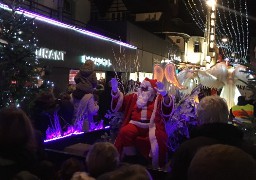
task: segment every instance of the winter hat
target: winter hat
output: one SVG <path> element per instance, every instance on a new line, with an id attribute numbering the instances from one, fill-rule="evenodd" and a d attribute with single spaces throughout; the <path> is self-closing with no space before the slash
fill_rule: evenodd
<path id="1" fill-rule="evenodd" d="M 94 71 L 94 62 L 91 60 L 86 60 L 85 62 L 80 69 L 80 71 Z"/>
<path id="2" fill-rule="evenodd" d="M 53 94 L 54 93 L 49 92 L 45 91 L 47 92 L 42 92 L 39 94 L 37 96 L 35 100 L 35 105 L 43 109 L 44 110 L 46 110 L 55 106 L 56 104 L 56 100 Z"/>
<path id="3" fill-rule="evenodd" d="M 214 145 L 206 146 L 201 148 L 197 151 L 190 164 L 188 171 L 188 180 L 234 180 L 234 179 L 239 180 L 256 180 L 256 163 L 253 157 L 245 152 L 241 149 L 237 147 L 221 144 L 216 144 Z"/>
<path id="4" fill-rule="evenodd" d="M 143 86 L 146 87 L 144 86 L 149 87 L 150 87 L 154 89 L 156 86 L 156 84 L 157 80 L 155 79 L 150 79 L 146 77 L 141 84 L 142 88 Z"/>

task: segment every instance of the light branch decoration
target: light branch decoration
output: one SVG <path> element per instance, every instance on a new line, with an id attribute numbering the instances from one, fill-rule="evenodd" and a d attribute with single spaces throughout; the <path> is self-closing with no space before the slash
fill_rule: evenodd
<path id="1" fill-rule="evenodd" d="M 130 73 L 135 72 L 139 75 L 140 63 L 138 53 L 138 51 L 137 50 L 133 56 L 133 53 L 126 53 L 126 49 L 124 47 L 120 46 L 118 52 L 114 50 L 113 46 L 112 49 L 112 50 L 114 58 L 112 61 L 112 66 L 116 76 L 117 79 L 118 77 L 118 72 L 121 72 L 122 79 L 118 79 L 119 85 L 119 86 L 124 93 L 125 93 L 126 87 L 128 85 L 128 81 L 130 77 Z M 130 57 L 127 57 L 127 54 L 130 54 Z"/>
<path id="2" fill-rule="evenodd" d="M 174 107 L 173 112 L 169 120 L 165 123 L 166 130 L 168 137 L 168 144 L 169 148 L 173 153 L 179 147 L 181 143 L 190 138 L 189 131 L 190 133 L 191 128 L 195 127 L 198 123 L 196 115 L 196 110 L 198 102 L 198 96 L 201 90 L 202 86 L 198 84 L 198 86 L 194 88 L 192 92 L 190 94 L 184 95 L 184 94 L 179 97 L 176 96 L 175 99 L 177 100 Z"/>
<path id="3" fill-rule="evenodd" d="M 246 63 L 246 59 L 249 45 L 248 38 L 249 36 L 248 23 L 247 0 L 217 0 L 217 4 L 216 9 L 217 13 L 216 24 L 216 42 L 218 47 L 221 47 L 225 58 L 228 58 L 231 63 L 238 60 L 240 64 L 241 63 Z M 200 29 L 204 32 L 206 23 L 205 24 L 204 18 L 206 21 L 206 0 L 183 0 L 184 3 L 192 18 Z M 224 37 L 228 38 L 228 42 L 224 44 L 222 41 L 223 36 Z"/>

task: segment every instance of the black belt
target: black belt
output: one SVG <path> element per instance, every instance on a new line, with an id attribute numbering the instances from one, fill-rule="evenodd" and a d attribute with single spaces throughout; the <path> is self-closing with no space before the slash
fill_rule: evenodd
<path id="1" fill-rule="evenodd" d="M 138 120 L 138 122 L 145 123 L 149 123 L 151 121 L 149 120 Z"/>

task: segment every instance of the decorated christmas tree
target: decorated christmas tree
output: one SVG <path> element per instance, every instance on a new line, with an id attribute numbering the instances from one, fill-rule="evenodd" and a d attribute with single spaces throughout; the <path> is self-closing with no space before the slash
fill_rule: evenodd
<path id="1" fill-rule="evenodd" d="M 38 67 L 39 67 L 38 61 L 36 57 L 35 52 L 37 48 L 37 41 L 34 31 L 36 27 L 34 24 L 34 19 L 30 19 L 15 9 L 14 5 L 8 10 L 0 8 L 0 108 L 7 107 L 11 105 L 20 106 L 27 99 L 32 97 L 34 93 L 37 88 L 39 73 Z"/>

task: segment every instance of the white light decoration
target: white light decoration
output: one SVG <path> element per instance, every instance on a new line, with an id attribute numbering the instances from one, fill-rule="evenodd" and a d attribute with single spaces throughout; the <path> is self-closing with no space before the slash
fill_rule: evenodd
<path id="1" fill-rule="evenodd" d="M 101 65 L 106 67 L 110 67 L 112 65 L 110 59 L 101 58 L 99 57 L 95 57 L 83 55 L 82 57 L 81 55 L 81 62 L 83 63 L 87 60 L 92 60 L 96 66 L 100 66 Z"/>
<path id="2" fill-rule="evenodd" d="M 16 12 L 22 14 L 22 13 L 27 17 L 31 18 L 35 18 L 37 20 L 54 25 L 59 27 L 64 28 L 78 32 L 85 35 L 89 36 L 106 41 L 108 41 L 119 45 L 125 47 L 132 49 L 137 49 L 137 47 L 126 43 L 121 41 L 116 40 L 102 35 L 96 33 L 83 29 L 79 28 L 75 26 L 63 23 L 53 19 L 34 13 L 21 9 L 17 9 Z M 11 10 L 7 5 L 0 3 L 0 8 L 11 11 Z"/>
<path id="3" fill-rule="evenodd" d="M 232 59 L 231 52 L 237 52 L 237 56 L 241 59 L 243 58 L 246 59 L 248 53 L 249 43 L 249 30 L 247 6 L 247 0 L 217 0 L 216 8 L 216 20 L 215 24 L 216 28 L 216 37 L 215 39 L 217 46 L 221 47 L 223 43 L 221 39 L 225 36 L 228 38 L 228 42 L 225 44 L 225 48 L 222 48 L 225 59 L 226 57 Z M 206 0 L 184 0 L 185 5 L 193 20 L 202 31 L 203 32 L 205 31 L 205 27 L 206 7 Z"/>
<path id="4" fill-rule="evenodd" d="M 207 0 L 206 2 L 209 7 L 215 7 L 216 5 L 216 0 Z"/>
<path id="5" fill-rule="evenodd" d="M 139 80 L 139 82 L 142 82 L 146 77 L 150 79 L 154 78 L 153 77 L 153 73 L 139 72 L 138 73 L 136 72 L 132 73 L 130 73 L 129 79 L 135 81 Z"/>
<path id="6" fill-rule="evenodd" d="M 174 55 L 176 54 L 170 54 L 172 55 L 167 55 L 171 58 L 169 59 L 163 59 L 162 58 L 161 63 L 172 63 L 173 61 L 177 61 L 181 62 L 181 57 L 179 56 Z"/>
<path id="7" fill-rule="evenodd" d="M 43 48 L 39 48 L 41 49 L 37 49 L 35 53 L 38 59 L 39 58 L 51 60 L 64 61 L 64 56 L 66 52 L 65 51 L 51 50 L 53 49 Z"/>
<path id="8" fill-rule="evenodd" d="M 105 79 L 106 77 L 106 76 L 105 72 L 96 72 L 97 81 L 98 80 Z"/>

